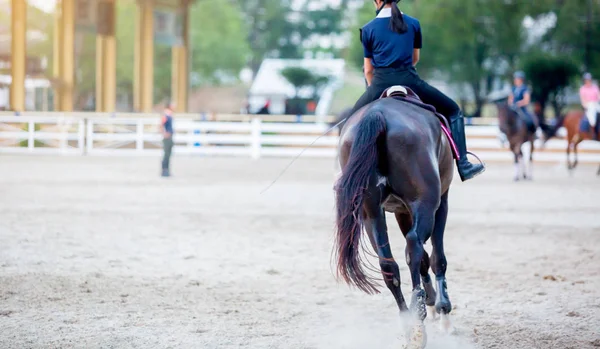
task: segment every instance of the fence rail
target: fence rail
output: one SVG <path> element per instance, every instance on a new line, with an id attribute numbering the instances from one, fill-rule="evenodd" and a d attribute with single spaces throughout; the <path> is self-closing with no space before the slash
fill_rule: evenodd
<path id="1" fill-rule="evenodd" d="M 94 117 L 89 118 L 58 116 L 46 117 L 26 116 L 0 116 L 0 153 L 58 154 L 65 155 L 156 156 L 162 153 L 162 141 L 158 120 L 149 118 L 116 118 Z M 338 138 L 337 131 L 322 135 L 327 129 L 327 125 L 310 123 L 268 122 L 257 118 L 244 122 L 222 121 L 196 121 L 189 119 L 175 120 L 175 153 L 182 154 L 245 156 L 254 158 L 265 157 L 280 157 L 295 156 L 304 148 L 315 142 L 303 155 L 309 157 L 335 157 Z M 497 126 L 467 126 L 468 147 L 487 161 L 512 161 L 512 155 L 501 144 L 498 138 L 499 132 Z M 565 161 L 566 140 L 562 139 L 553 139 L 547 143 L 544 150 L 538 149 L 535 155 L 536 161 L 557 162 Z M 580 145 L 580 162 L 600 163 L 600 142 L 585 142 Z"/>

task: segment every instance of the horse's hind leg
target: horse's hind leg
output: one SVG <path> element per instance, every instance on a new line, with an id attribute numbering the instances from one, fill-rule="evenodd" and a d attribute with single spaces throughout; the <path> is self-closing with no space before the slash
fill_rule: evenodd
<path id="1" fill-rule="evenodd" d="M 420 321 L 424 320 L 426 316 L 425 303 L 425 299 L 426 295 L 421 286 L 421 266 L 425 253 L 423 244 L 425 240 L 431 236 L 434 226 L 434 217 L 433 210 L 423 203 L 413 205 L 413 226 L 406 236 L 407 245 L 406 250 L 407 263 L 411 273 L 413 295 L 411 303 L 411 309 Z"/>
<path id="2" fill-rule="evenodd" d="M 520 180 L 520 154 L 519 156 L 520 150 L 513 150 L 514 158 L 514 164 L 515 168 L 514 181 L 516 182 Z"/>
<path id="3" fill-rule="evenodd" d="M 430 263 L 430 258 L 426 251 L 424 254 L 421 264 L 420 273 L 421 273 L 422 281 L 426 296 L 425 301 L 427 308 L 428 317 L 432 320 L 436 320 L 436 313 L 435 309 L 436 295 L 435 289 L 432 282 L 431 276 L 429 275 Z"/>
<path id="4" fill-rule="evenodd" d="M 570 154 L 571 148 L 571 143 L 568 143 L 566 151 L 567 157 L 567 162 L 568 170 L 572 170 L 573 168 L 571 164 L 571 158 Z"/>
<path id="5" fill-rule="evenodd" d="M 427 306 L 427 315 L 431 320 L 435 320 L 436 317 L 435 306 L 436 293 L 429 273 L 430 265 L 430 258 L 426 251 L 424 252 L 420 267 L 420 273 L 422 280 L 423 287 L 425 291 L 425 302 Z M 411 216 L 407 214 L 396 213 L 395 216 L 397 221 L 404 236 L 408 234 L 412 226 Z"/>
<path id="6" fill-rule="evenodd" d="M 535 146 L 534 143 L 535 139 L 532 135 L 526 143 L 529 143 L 529 148 L 527 148 L 525 143 L 521 146 L 525 148 L 524 152 L 524 156 L 522 157 L 522 161 L 524 169 L 523 174 L 523 178 L 526 180 L 532 180 L 533 178 L 532 174 L 533 158 L 533 154 Z"/>
<path id="7" fill-rule="evenodd" d="M 437 289 L 436 308 L 437 312 L 441 314 L 442 319 L 441 326 L 446 331 L 452 331 L 452 327 L 449 315 L 452 309 L 452 306 L 447 291 L 447 286 L 445 273 L 447 268 L 447 262 L 444 250 L 444 245 L 443 241 L 448 211 L 448 192 L 442 196 L 440 205 L 435 216 L 435 225 L 431 239 L 433 247 L 432 260 L 432 268 L 436 277 Z"/>
<path id="8" fill-rule="evenodd" d="M 580 143 L 575 143 L 573 147 L 574 153 L 574 161 L 572 169 L 574 170 L 578 165 L 578 144 Z"/>
<path id="9" fill-rule="evenodd" d="M 393 295 L 397 303 L 400 312 L 406 312 L 408 309 L 403 295 L 401 289 L 401 283 L 399 267 L 393 256 L 390 246 L 385 218 L 385 214 L 382 203 L 386 196 L 388 191 L 384 184 L 379 184 L 373 179 L 365 194 L 364 207 L 365 222 L 365 227 L 372 245 L 378 255 L 381 271 L 386 285 Z"/>
<path id="10" fill-rule="evenodd" d="M 536 140 L 532 139 L 530 141 L 530 152 L 529 157 L 528 174 L 528 178 L 529 180 L 533 180 L 533 154 L 535 150 L 535 141 Z"/>

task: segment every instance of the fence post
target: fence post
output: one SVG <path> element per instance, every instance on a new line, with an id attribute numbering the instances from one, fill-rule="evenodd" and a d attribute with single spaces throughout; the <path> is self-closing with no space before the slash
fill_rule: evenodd
<path id="1" fill-rule="evenodd" d="M 68 134 L 70 123 L 70 118 L 68 122 L 63 115 L 61 115 L 58 120 L 58 124 L 61 132 L 60 143 L 60 151 L 64 154 L 68 148 Z"/>
<path id="2" fill-rule="evenodd" d="M 261 124 L 262 122 L 260 118 L 254 117 L 251 122 L 251 139 L 252 137 L 251 146 L 251 157 L 254 159 L 258 159 L 261 155 L 261 148 L 262 142 L 261 138 L 262 134 Z"/>
<path id="3" fill-rule="evenodd" d="M 88 154 L 92 152 L 94 139 L 93 140 L 94 130 L 94 121 L 91 119 L 87 119 L 87 125 L 86 146 L 86 151 Z"/>
<path id="4" fill-rule="evenodd" d="M 83 118 L 79 120 L 78 137 L 78 148 L 80 152 L 81 155 L 85 154 L 85 132 L 86 120 L 88 119 Z"/>
<path id="5" fill-rule="evenodd" d="M 28 149 L 31 153 L 34 150 L 35 146 L 35 123 L 33 120 L 29 120 L 28 125 Z"/>
<path id="6" fill-rule="evenodd" d="M 144 120 L 140 118 L 137 122 L 136 131 L 136 150 L 139 152 L 143 151 L 144 147 Z"/>

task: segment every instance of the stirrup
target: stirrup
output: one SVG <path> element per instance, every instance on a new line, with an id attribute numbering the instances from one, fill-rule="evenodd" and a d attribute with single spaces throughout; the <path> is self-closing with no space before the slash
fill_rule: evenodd
<path id="1" fill-rule="evenodd" d="M 471 155 L 471 156 L 475 157 L 484 168 L 485 170 L 486 166 L 485 163 L 475 154 L 469 151 L 467 151 L 467 155 Z"/>
<path id="2" fill-rule="evenodd" d="M 482 174 L 486 171 L 486 167 L 484 163 L 478 156 L 471 152 L 467 151 L 467 154 L 469 154 L 475 157 L 479 162 L 482 167 L 482 170 L 472 175 L 473 176 L 469 178 L 470 179 L 472 179 Z M 469 179 L 464 178 L 462 173 L 461 173 L 459 169 L 459 172 L 462 183 Z M 465 156 L 465 159 L 469 164 L 473 166 L 475 164 L 469 163 Z"/>

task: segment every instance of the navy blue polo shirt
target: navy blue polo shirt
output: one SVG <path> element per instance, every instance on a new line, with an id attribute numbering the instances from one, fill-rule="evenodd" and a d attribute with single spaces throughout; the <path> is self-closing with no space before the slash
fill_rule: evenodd
<path id="1" fill-rule="evenodd" d="M 173 118 L 171 113 L 169 112 L 165 112 L 162 119 L 163 126 L 165 131 L 173 135 L 174 132 L 173 127 Z"/>
<path id="2" fill-rule="evenodd" d="M 524 84 L 520 86 L 514 86 L 512 91 L 514 99 L 513 100 L 513 105 L 517 105 L 516 104 L 524 99 L 526 93 L 530 93 L 528 87 Z M 520 108 L 523 110 L 527 110 L 525 106 L 524 106 Z"/>
<path id="3" fill-rule="evenodd" d="M 391 8 L 384 8 L 377 17 L 367 24 L 361 30 L 361 41 L 363 45 L 365 58 L 371 58 L 372 64 L 374 68 L 382 68 L 387 67 L 398 68 L 413 67 L 413 50 L 422 48 L 422 37 L 420 24 L 418 20 L 405 14 L 403 16 L 408 28 L 407 32 L 402 34 L 397 33 L 390 29 Z"/>

